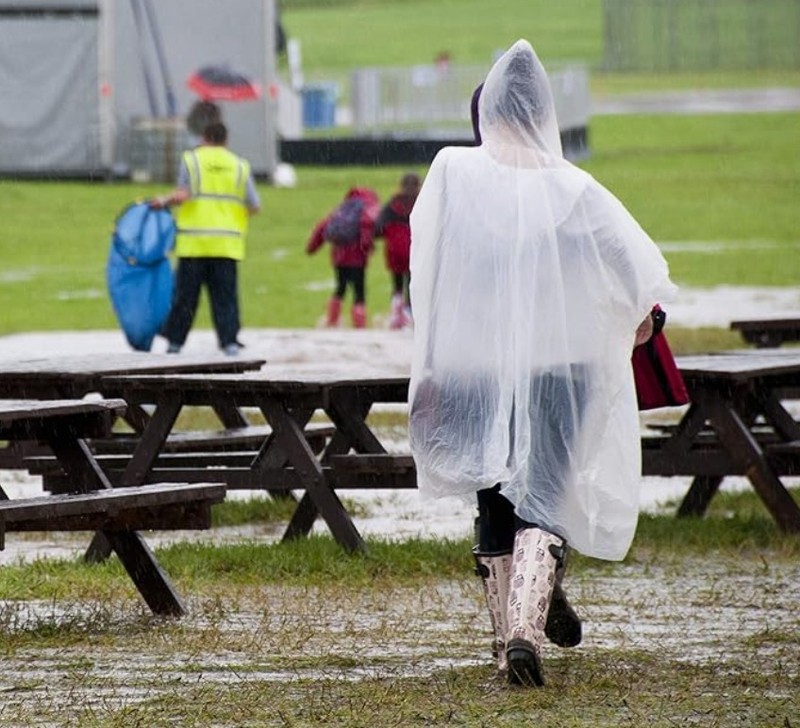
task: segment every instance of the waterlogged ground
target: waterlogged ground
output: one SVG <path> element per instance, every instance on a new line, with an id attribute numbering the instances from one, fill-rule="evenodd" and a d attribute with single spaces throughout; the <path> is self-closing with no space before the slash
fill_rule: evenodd
<path id="1" fill-rule="evenodd" d="M 505 725 L 506 706 L 532 701 L 529 709 L 553 720 L 542 725 L 639 725 L 799 726 L 800 714 L 800 564 L 748 555 L 715 559 L 640 558 L 629 563 L 571 575 L 566 586 L 584 618 L 585 641 L 571 651 L 550 647 L 544 657 L 549 686 L 532 697 L 496 678 L 491 662 L 489 625 L 478 580 L 474 577 L 398 588 L 382 583 L 350 590 L 331 584 L 310 588 L 250 587 L 234 593 L 195 595 L 189 599 L 191 614 L 179 621 L 153 619 L 135 604 L 1 603 L 0 618 L 5 638 L 4 669 L 0 675 L 0 725 Z M 568 722 L 551 702 L 559 695 L 569 703 L 605 702 L 605 708 L 592 707 L 594 723 Z M 244 717 L 241 695 L 269 696 L 275 708 L 265 713 L 259 697 Z M 443 689 L 454 704 L 447 716 L 440 712 Z M 416 705 L 414 710 L 399 695 L 400 685 Z M 454 696 L 455 684 L 463 685 L 464 696 Z M 405 714 L 409 722 L 391 722 Z"/>
<path id="2" fill-rule="evenodd" d="M 218 587 L 204 594 L 181 589 L 190 611 L 181 621 L 153 618 L 133 591 L 124 599 L 26 602 L 0 601 L 0 636 L 5 669 L 0 674 L 0 726 L 515 726 L 579 728 L 674 726 L 800 728 L 800 563 L 782 553 L 728 551 L 705 557 L 635 551 L 624 564 L 597 565 L 570 573 L 566 587 L 584 619 L 584 643 L 570 651 L 549 647 L 545 653 L 546 689 L 531 691 L 510 688 L 495 675 L 490 654 L 490 628 L 479 580 L 470 574 L 451 582 L 423 576 L 413 586 L 379 582 L 352 588 L 325 582 L 310 588 L 280 586 Z M 249 353 L 292 368 L 331 366 L 393 374 L 407 372 L 411 332 L 286 332 L 252 333 Z M 474 510 L 460 501 L 421 502 L 415 492 L 380 491 L 347 496 L 357 502 L 356 525 L 366 537 L 463 537 L 470 532 Z M 9 534 L 0 565 L 39 558 L 78 556 L 88 543 L 85 534 Z M 155 547 L 180 539 L 226 542 L 279 540 L 281 525 L 256 524 L 196 533 L 149 533 L 146 540 Z M 686 478 L 645 478 L 642 489 L 642 509 L 660 512 L 687 490 Z M 698 325 L 710 325 L 743 296 L 719 289 L 715 299 L 690 300 L 692 311 L 674 310 L 673 320 L 689 318 Z M 125 349 L 118 332 L 61 336 L 54 345 L 62 351 Z M 3 472 L 0 481 L 12 497 L 35 494 L 41 484 L 22 473 Z M 28 356 L 36 334 L 4 338 L 1 356 Z M 760 302 L 773 311 L 775 301 L 761 294 L 749 298 L 746 314 L 752 315 Z M 400 431 L 385 434 L 399 451 L 408 448 Z M 724 489 L 749 489 L 745 479 L 728 478 Z M 794 289 L 784 304 L 800 308 Z M 197 350 L 210 342 L 197 333 Z"/>

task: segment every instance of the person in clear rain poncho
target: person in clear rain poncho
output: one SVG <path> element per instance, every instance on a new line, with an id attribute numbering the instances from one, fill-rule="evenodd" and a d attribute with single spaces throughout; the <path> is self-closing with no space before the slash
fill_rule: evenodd
<path id="1" fill-rule="evenodd" d="M 640 472 L 639 419 L 630 359 L 632 348 L 650 335 L 650 312 L 655 303 L 675 297 L 666 262 L 657 247 L 610 191 L 564 159 L 548 76 L 528 41 L 520 40 L 496 61 L 483 84 L 477 105 L 481 146 L 442 148 L 433 161 L 411 215 L 411 303 L 416 317 L 411 375 L 409 435 L 420 491 L 427 496 L 477 496 L 479 536 L 475 554 L 492 618 L 499 669 L 513 684 L 542 685 L 541 652 L 545 636 L 566 647 L 581 640 L 580 623 L 561 594 L 559 625 L 548 619 L 556 574 L 563 563 L 567 544 L 588 556 L 612 560 L 624 558 L 636 529 Z"/>

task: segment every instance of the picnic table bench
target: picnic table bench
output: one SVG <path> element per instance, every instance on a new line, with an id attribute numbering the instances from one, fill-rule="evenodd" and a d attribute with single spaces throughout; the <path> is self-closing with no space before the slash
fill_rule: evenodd
<path id="1" fill-rule="evenodd" d="M 103 394 L 101 387 L 102 377 L 115 374 L 192 373 L 236 372 L 257 370 L 265 363 L 263 359 L 251 359 L 231 357 L 221 355 L 203 356 L 155 354 L 139 352 L 121 354 L 56 356 L 9 361 L 0 361 L 0 398 L 15 399 L 80 399 L 91 393 Z M 27 456 L 48 453 L 46 448 L 36 448 L 23 441 L 15 441 L 8 446 L 0 449 L 0 468 L 24 468 L 23 459 Z M 227 401 L 220 400 L 214 403 L 216 415 L 226 428 L 243 428 L 249 425 L 244 415 Z M 144 407 L 128 406 L 121 415 L 136 433 L 145 428 L 150 416 Z M 131 446 L 131 438 L 121 438 L 119 447 Z"/>
<path id="2" fill-rule="evenodd" d="M 146 603 L 157 614 L 179 615 L 185 612 L 184 604 L 137 529 L 157 526 L 165 528 L 208 528 L 210 524 L 210 505 L 224 500 L 225 488 L 216 483 L 176 484 L 156 484 L 126 491 L 114 491 L 86 443 L 86 438 L 107 434 L 116 418 L 123 413 L 126 406 L 124 400 L 0 400 L 0 440 L 43 442 L 51 449 L 66 474 L 62 494 L 41 497 L 10 499 L 0 486 L 0 546 L 4 546 L 6 532 L 35 530 L 64 531 L 96 528 L 118 557 Z"/>
<path id="3" fill-rule="evenodd" d="M 365 544 L 335 491 L 342 488 L 416 487 L 415 472 L 408 456 L 391 455 L 365 420 L 373 405 L 378 402 L 407 403 L 408 377 L 368 377 L 353 380 L 323 375 L 290 376 L 265 370 L 240 374 L 119 376 L 103 378 L 103 391 L 133 404 L 152 406 L 152 417 L 130 459 L 117 467 L 106 461 L 106 470 L 115 486 L 139 485 L 150 482 L 195 482 L 203 480 L 223 481 L 228 489 L 259 489 L 275 495 L 299 490 L 302 494 L 283 538 L 301 537 L 310 531 L 317 517 L 322 517 L 339 543 L 349 550 L 362 550 Z M 236 406 L 258 408 L 263 414 L 268 427 L 257 450 L 250 453 L 228 454 L 239 459 L 225 467 L 208 468 L 209 454 L 170 454 L 165 447 L 180 409 L 185 406 L 205 406 L 223 396 Z M 323 450 L 316 453 L 306 433 L 314 413 L 323 413 L 331 429 Z"/>
<path id="4" fill-rule="evenodd" d="M 782 482 L 781 476 L 800 474 L 800 425 L 783 404 L 783 398 L 796 396 L 800 385 L 800 353 L 745 352 L 678 357 L 676 361 L 689 391 L 691 402 L 676 427 L 642 440 L 642 461 L 644 475 L 692 475 L 693 481 L 678 510 L 680 516 L 703 515 L 726 475 L 745 475 L 781 529 L 788 532 L 800 532 L 800 508 Z"/>
<path id="5" fill-rule="evenodd" d="M 211 527 L 211 505 L 224 499 L 224 486 L 217 484 L 169 484 L 135 488 L 106 490 L 16 499 L 0 499 L 0 549 L 4 548 L 5 533 L 11 532 L 167 530 L 184 529 L 206 529 Z"/>
<path id="6" fill-rule="evenodd" d="M 154 464 L 157 468 L 219 468 L 246 467 L 256 455 L 261 445 L 272 430 L 268 426 L 252 425 L 245 428 L 237 428 L 214 431 L 186 431 L 169 433 Z M 116 436 L 89 440 L 97 462 L 112 478 L 127 466 L 131 455 L 139 444 L 139 436 Z M 31 474 L 43 476 L 45 489 L 56 493 L 61 489 L 65 474 L 57 458 L 52 455 L 38 454 L 24 457 L 23 465 Z M 315 455 L 321 453 L 335 432 L 335 427 L 323 424 L 311 423 L 304 428 L 304 436 Z"/>
<path id="7" fill-rule="evenodd" d="M 283 373 L 271 373 L 268 366 L 263 371 L 229 375 L 178 375 L 111 377 L 104 379 L 104 390 L 129 401 L 156 404 L 150 428 L 143 433 L 139 446 L 125 466 L 108 470 L 114 484 L 129 485 L 160 481 L 198 482 L 203 479 L 218 479 L 230 489 L 261 489 L 271 493 L 299 492 L 303 493 L 283 537 L 292 539 L 308 533 L 319 515 L 325 520 L 335 538 L 348 550 L 363 550 L 363 541 L 337 494 L 340 490 L 367 488 L 416 488 L 416 471 L 409 453 L 390 453 L 367 422 L 367 415 L 376 403 L 408 403 L 408 377 L 365 377 L 359 380 L 325 376 L 290 377 Z M 800 392 L 800 354 L 751 352 L 678 358 L 693 401 L 677 425 L 654 439 L 642 439 L 643 471 L 645 475 L 692 475 L 692 484 L 680 508 L 679 515 L 700 515 L 705 511 L 723 478 L 729 475 L 745 474 L 782 530 L 800 532 L 800 510 L 781 481 L 781 475 L 800 473 L 800 448 L 791 444 L 800 440 L 800 426 L 781 404 L 782 397 Z M 184 404 L 204 405 L 222 392 L 237 405 L 260 408 L 270 428 L 258 452 L 226 467 L 208 470 L 201 461 L 167 460 L 162 447 L 169 434 L 177 409 Z M 314 412 L 323 412 L 336 430 L 322 452 L 315 456 L 304 439 L 303 430 Z"/>
<path id="8" fill-rule="evenodd" d="M 345 488 L 416 488 L 416 472 L 409 454 L 390 453 L 366 420 L 375 403 L 407 403 L 408 377 L 370 377 L 350 379 L 320 375 L 291 376 L 267 369 L 257 372 L 203 375 L 190 374 L 109 376 L 103 379 L 102 390 L 133 405 L 148 406 L 152 414 L 131 455 L 118 453 L 116 462 L 103 461 L 113 485 L 134 487 L 157 482 L 219 482 L 229 489 L 259 489 L 274 494 L 298 491 L 302 494 L 283 538 L 295 538 L 307 534 L 318 516 L 323 518 L 339 543 L 349 550 L 363 550 L 363 540 L 337 494 Z M 783 475 L 800 473 L 800 426 L 783 406 L 781 397 L 800 391 L 800 353 L 748 351 L 677 359 L 693 400 L 678 424 L 642 441 L 643 471 L 646 475 L 692 475 L 692 484 L 679 510 L 679 515 L 702 515 L 723 479 L 729 475 L 745 474 L 782 530 L 800 532 L 800 510 L 780 479 Z M 267 423 L 257 448 L 219 453 L 171 452 L 167 443 L 182 406 L 206 406 L 224 396 L 235 408 L 250 407 L 261 411 Z M 333 429 L 322 451 L 314 453 L 304 432 L 315 413 L 323 413 Z"/>
<path id="9" fill-rule="evenodd" d="M 738 320 L 730 322 L 730 328 L 739 332 L 746 342 L 754 344 L 758 348 L 765 348 L 778 347 L 787 342 L 795 342 L 800 341 L 800 318 L 771 318 L 769 319 L 747 320 Z"/>

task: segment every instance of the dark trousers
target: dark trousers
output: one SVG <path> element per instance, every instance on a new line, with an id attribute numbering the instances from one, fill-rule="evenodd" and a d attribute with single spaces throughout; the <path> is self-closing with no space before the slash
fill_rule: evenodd
<path id="1" fill-rule="evenodd" d="M 476 525 L 478 545 L 479 549 L 482 553 L 507 553 L 512 551 L 516 531 L 525 525 L 515 514 L 513 504 L 500 493 L 500 484 L 491 488 L 477 491 L 478 509 L 479 513 Z"/>
<path id="2" fill-rule="evenodd" d="M 538 496 L 557 503 L 563 496 L 564 480 L 567 474 L 569 451 L 573 444 L 581 423 L 586 399 L 587 373 L 584 366 L 572 365 L 572 377 L 567 378 L 549 373 L 535 377 L 532 383 L 529 409 L 533 415 L 534 429 L 531 434 L 530 473 Z M 514 507 L 509 500 L 502 495 L 499 484 L 477 492 L 478 509 L 477 532 L 479 551 L 486 553 L 506 553 L 512 550 L 516 531 L 535 526 L 551 531 L 551 524 L 527 522 L 516 515 Z M 556 462 L 556 472 L 542 472 L 542 453 L 547 453 L 547 460 Z M 511 425 L 512 431 L 511 444 L 513 449 L 513 411 Z"/>
<path id="3" fill-rule="evenodd" d="M 170 343 L 182 346 L 185 342 L 197 311 L 201 289 L 205 285 L 209 294 L 213 321 L 221 348 L 236 343 L 240 327 L 238 302 L 237 261 L 225 258 L 181 258 L 178 263 L 176 274 L 176 285 L 171 310 L 162 332 Z"/>
<path id="4" fill-rule="evenodd" d="M 354 304 L 365 303 L 365 269 L 362 267 L 355 267 L 337 266 L 336 270 L 337 286 L 334 294 L 336 298 L 343 299 L 345 295 L 348 286 L 352 287 L 354 294 Z"/>

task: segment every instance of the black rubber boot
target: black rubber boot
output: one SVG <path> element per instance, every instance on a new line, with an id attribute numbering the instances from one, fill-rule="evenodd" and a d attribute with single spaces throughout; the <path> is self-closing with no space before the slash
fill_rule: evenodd
<path id="1" fill-rule="evenodd" d="M 521 685 L 531 687 L 540 687 L 544 685 L 544 680 L 540 657 L 538 653 L 531 643 L 523 639 L 511 639 L 507 646 L 506 655 L 508 666 L 508 680 L 510 684 Z"/>
<path id="2" fill-rule="evenodd" d="M 565 546 L 565 556 L 563 562 L 557 569 L 552 597 L 545 628 L 545 635 L 549 641 L 563 648 L 575 647 L 582 641 L 582 626 L 580 618 L 570 604 L 564 591 L 562 585 L 567 559 Z"/>

